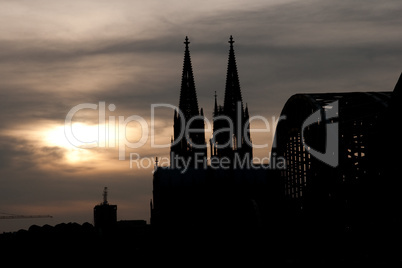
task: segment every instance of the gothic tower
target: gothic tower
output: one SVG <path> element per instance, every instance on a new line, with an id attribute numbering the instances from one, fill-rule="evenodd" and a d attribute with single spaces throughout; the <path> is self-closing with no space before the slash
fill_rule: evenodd
<path id="1" fill-rule="evenodd" d="M 171 141 L 171 152 L 170 156 L 171 163 L 171 167 L 177 168 L 181 168 L 182 161 L 190 161 L 190 167 L 195 167 L 198 161 L 199 165 L 202 158 L 206 162 L 207 152 L 205 141 L 204 118 L 202 107 L 199 111 L 193 72 L 192 67 L 189 49 L 189 45 L 190 43 L 188 37 L 186 36 L 184 44 L 185 44 L 185 49 L 183 67 L 180 93 L 179 110 L 174 112 L 174 135 Z"/>
<path id="2" fill-rule="evenodd" d="M 233 162 L 237 156 L 243 162 L 246 156 L 252 162 L 252 147 L 249 129 L 249 119 L 248 106 L 244 109 L 235 55 L 233 45 L 234 41 L 232 36 L 230 36 L 229 44 L 230 44 L 224 99 L 224 103 L 223 107 L 217 105 L 217 97 L 215 92 L 215 101 L 213 117 L 213 135 L 210 141 L 211 149 L 211 158 L 216 157 L 220 158 L 227 157 Z"/>

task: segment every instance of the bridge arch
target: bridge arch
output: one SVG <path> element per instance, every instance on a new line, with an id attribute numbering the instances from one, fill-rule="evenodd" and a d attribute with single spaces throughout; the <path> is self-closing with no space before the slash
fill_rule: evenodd
<path id="1" fill-rule="evenodd" d="M 290 209 L 300 212 L 306 209 L 316 211 L 330 203 L 338 207 L 342 203 L 359 203 L 355 199 L 362 197 L 351 189 L 358 185 L 365 184 L 377 171 L 372 167 L 376 157 L 373 152 L 376 128 L 379 120 L 388 107 L 391 99 L 391 92 L 354 92 L 350 93 L 297 94 L 290 97 L 286 103 L 281 113 L 282 120 L 277 125 L 274 144 L 272 150 L 274 156 L 285 158 L 286 168 L 279 172 L 283 195 Z M 336 165 L 332 166 L 312 154 L 312 149 L 321 153 L 328 153 L 337 158 Z M 335 139 L 336 147 L 333 152 L 326 152 L 329 143 L 327 139 Z M 305 125 L 306 119 L 313 123 Z M 329 127 L 331 124 L 337 127 Z"/>

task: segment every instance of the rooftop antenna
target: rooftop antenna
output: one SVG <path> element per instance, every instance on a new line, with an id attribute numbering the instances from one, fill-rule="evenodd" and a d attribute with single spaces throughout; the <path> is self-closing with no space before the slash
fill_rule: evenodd
<path id="1" fill-rule="evenodd" d="M 103 195 L 103 205 L 107 205 L 108 204 L 107 197 L 107 189 L 109 188 L 105 187 L 104 186 Z"/>

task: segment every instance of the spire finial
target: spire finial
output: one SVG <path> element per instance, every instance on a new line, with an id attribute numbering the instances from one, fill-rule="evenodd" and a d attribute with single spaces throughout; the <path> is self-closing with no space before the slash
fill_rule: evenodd
<path id="1" fill-rule="evenodd" d="M 230 43 L 231 48 L 232 47 L 234 42 L 236 41 L 233 41 L 233 38 L 231 34 L 230 39 L 231 40 L 227 42 Z"/>
<path id="2" fill-rule="evenodd" d="M 189 36 L 186 36 L 184 44 L 186 45 L 186 49 L 188 49 L 188 45 L 191 43 L 187 40 L 189 40 L 188 37 Z"/>

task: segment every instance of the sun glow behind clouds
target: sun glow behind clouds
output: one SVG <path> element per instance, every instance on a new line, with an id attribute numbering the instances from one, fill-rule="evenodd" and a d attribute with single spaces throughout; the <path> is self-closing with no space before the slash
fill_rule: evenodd
<path id="1" fill-rule="evenodd" d="M 44 142 L 49 146 L 55 146 L 60 147 L 66 150 L 65 156 L 68 162 L 73 163 L 91 160 L 94 158 L 94 153 L 90 149 L 82 148 L 79 146 L 75 146 L 66 138 L 64 125 L 60 126 L 57 126 L 45 131 Z M 81 142 L 81 145 L 95 145 L 98 138 L 98 125 L 87 125 L 80 123 L 74 123 L 72 126 L 72 130 L 74 135 L 77 140 Z"/>
<path id="2" fill-rule="evenodd" d="M 95 124 L 91 125 L 77 122 L 70 125 L 52 125 L 41 131 L 41 140 L 44 146 L 56 146 L 64 149 L 65 153 L 65 157 L 68 162 L 72 164 L 82 162 L 108 160 L 119 159 L 119 150 L 129 151 L 126 145 L 140 143 L 140 146 L 135 149 L 138 152 L 144 153 L 150 140 L 148 136 L 142 137 L 148 131 L 143 132 L 140 123 L 131 122 L 124 126 L 120 126 L 117 124 L 108 122 L 105 124 Z M 140 140 L 144 138 L 145 144 L 142 144 Z M 71 134 L 66 135 L 67 131 Z"/>

